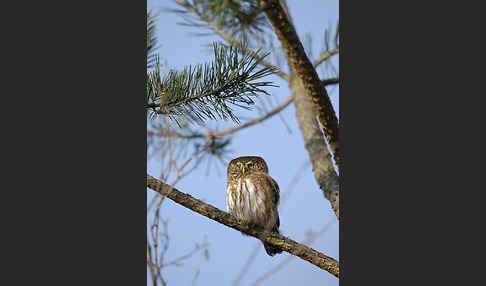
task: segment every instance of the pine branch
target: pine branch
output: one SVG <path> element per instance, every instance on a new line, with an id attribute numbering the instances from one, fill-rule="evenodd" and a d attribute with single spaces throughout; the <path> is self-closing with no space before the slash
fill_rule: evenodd
<path id="1" fill-rule="evenodd" d="M 327 271 L 337 277 L 339 277 L 339 262 L 334 259 L 323 254 L 315 250 L 279 234 L 273 233 L 267 233 L 259 232 L 241 222 L 233 216 L 212 206 L 194 198 L 187 194 L 183 193 L 159 180 L 147 174 L 147 187 L 155 191 L 179 204 L 213 220 L 258 239 L 263 242 L 275 245 L 283 250 L 311 263 L 322 269 Z"/>
<path id="2" fill-rule="evenodd" d="M 157 46 L 157 40 L 155 36 L 156 16 L 153 12 L 149 11 L 147 14 L 147 68 L 151 68 L 153 67 L 155 62 L 156 62 L 156 55 L 154 52 Z"/>
<path id="3" fill-rule="evenodd" d="M 274 72 L 268 68 L 256 69 L 258 61 L 246 54 L 240 55 L 242 50 L 238 47 L 214 44 L 214 61 L 204 65 L 190 66 L 181 71 L 170 71 L 165 77 L 161 76 L 160 70 L 157 63 L 155 70 L 149 74 L 147 84 L 147 92 L 148 98 L 146 106 L 152 109 L 155 114 L 165 114 L 178 123 L 183 118 L 192 120 L 200 123 L 207 119 L 225 119 L 230 118 L 236 122 L 240 122 L 234 114 L 231 106 L 235 106 L 248 109 L 255 102 L 251 99 L 261 93 L 269 95 L 262 87 L 276 86 L 270 82 L 262 82 L 256 81 Z M 259 56 L 263 58 L 269 54 Z"/>
<path id="4" fill-rule="evenodd" d="M 263 33 L 264 29 L 270 26 L 264 14 L 262 9 L 255 0 L 206 0 L 202 1 L 194 0 L 175 0 L 179 5 L 185 6 L 180 3 L 186 3 L 198 10 L 202 14 L 211 19 L 219 26 L 234 36 L 242 39 L 251 37 L 254 38 L 259 36 Z M 204 23 L 200 23 L 199 19 L 191 19 L 191 17 L 184 17 L 185 21 L 184 25 L 199 27 L 204 26 Z M 184 10 L 179 10 L 171 9 L 171 10 L 180 14 L 186 14 Z"/>
<path id="5" fill-rule="evenodd" d="M 287 74 L 286 74 L 278 68 L 260 58 L 257 53 L 254 52 L 245 46 L 240 45 L 238 41 L 231 35 L 226 32 L 219 24 L 214 21 L 208 16 L 198 9 L 193 5 L 184 0 L 175 0 L 178 4 L 182 6 L 192 13 L 199 17 L 203 21 L 207 24 L 223 38 L 227 43 L 231 45 L 240 46 L 243 52 L 249 55 L 259 62 L 262 65 L 268 68 L 273 70 L 275 74 L 276 74 L 288 82 L 289 78 Z M 193 22 L 192 26 L 197 26 L 197 24 Z M 258 12 L 262 10 L 261 8 L 258 8 Z"/>
<path id="6" fill-rule="evenodd" d="M 260 6 L 266 7 L 265 12 L 274 28 L 276 34 L 282 45 L 291 66 L 291 70 L 295 71 L 296 75 L 302 82 L 307 93 L 311 98 L 316 107 L 316 111 L 328 143 L 333 153 L 337 165 L 340 169 L 341 165 L 339 146 L 339 129 L 337 117 L 326 90 L 321 83 L 316 71 L 306 55 L 303 47 L 293 25 L 290 22 L 286 14 L 278 0 L 259 0 Z"/>

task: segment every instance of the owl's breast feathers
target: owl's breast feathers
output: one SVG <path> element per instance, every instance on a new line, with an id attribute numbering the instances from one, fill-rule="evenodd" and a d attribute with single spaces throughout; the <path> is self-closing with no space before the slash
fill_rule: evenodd
<path id="1" fill-rule="evenodd" d="M 278 210 L 277 208 L 279 200 L 279 188 L 277 183 L 268 175 L 262 172 L 255 172 L 244 175 L 240 179 L 229 182 L 227 188 L 227 211 L 245 222 L 255 224 L 263 228 L 277 231 L 279 226 Z"/>

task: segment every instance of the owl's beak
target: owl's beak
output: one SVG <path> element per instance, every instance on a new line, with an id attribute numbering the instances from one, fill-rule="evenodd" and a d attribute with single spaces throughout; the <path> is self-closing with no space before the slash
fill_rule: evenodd
<path id="1" fill-rule="evenodd" d="M 241 170 L 242 174 L 244 174 L 246 170 L 244 165 L 243 167 L 242 165 Z"/>

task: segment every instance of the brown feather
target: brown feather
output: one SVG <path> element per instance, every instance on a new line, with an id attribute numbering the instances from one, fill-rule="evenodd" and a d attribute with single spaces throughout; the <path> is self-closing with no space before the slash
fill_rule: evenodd
<path id="1" fill-rule="evenodd" d="M 268 231 L 278 232 L 280 224 L 278 211 L 279 195 L 279 188 L 277 182 L 268 175 L 268 166 L 261 157 L 249 156 L 233 159 L 228 166 L 227 203 L 227 208 L 228 212 L 245 222 Z M 270 255 L 282 252 L 279 248 L 272 245 L 264 244 L 266 252 Z"/>

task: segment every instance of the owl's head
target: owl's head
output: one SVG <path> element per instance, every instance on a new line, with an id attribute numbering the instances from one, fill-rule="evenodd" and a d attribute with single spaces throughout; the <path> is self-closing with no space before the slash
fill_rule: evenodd
<path id="1" fill-rule="evenodd" d="M 268 168 L 266 163 L 263 158 L 255 156 L 245 156 L 243 157 L 239 157 L 232 160 L 229 164 L 227 174 L 228 174 L 228 178 L 237 179 L 241 177 L 246 174 L 254 172 L 261 172 L 268 173 Z"/>

